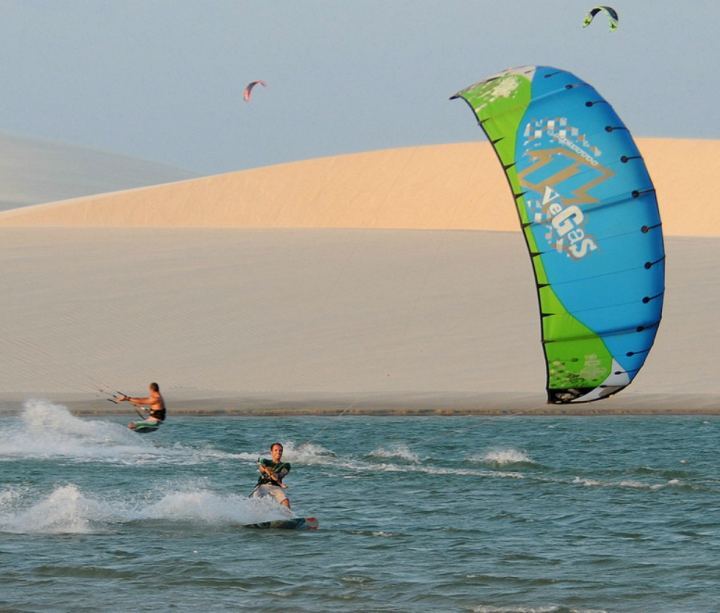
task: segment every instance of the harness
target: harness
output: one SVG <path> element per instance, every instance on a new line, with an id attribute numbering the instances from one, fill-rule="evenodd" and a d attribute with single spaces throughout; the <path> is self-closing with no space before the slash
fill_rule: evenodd
<path id="1" fill-rule="evenodd" d="M 167 409 L 164 408 L 160 409 L 151 409 L 149 416 L 153 418 L 157 419 L 161 422 L 165 420 L 166 416 L 166 410 Z"/>

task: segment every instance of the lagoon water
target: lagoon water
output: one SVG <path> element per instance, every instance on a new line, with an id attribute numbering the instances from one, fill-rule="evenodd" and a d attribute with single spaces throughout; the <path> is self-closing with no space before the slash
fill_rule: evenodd
<path id="1" fill-rule="evenodd" d="M 19 415 L 0 418 L 0 609 L 17 611 L 65 610 L 210 611 L 273 609 L 293 611 L 711 611 L 720 607 L 720 534 L 719 529 L 720 461 L 716 452 L 720 423 L 716 417 L 288 417 L 282 418 L 172 417 L 156 434 L 140 435 L 128 431 L 118 418 L 80 418 L 46 401 L 33 401 Z M 246 498 L 256 479 L 255 460 L 273 440 L 282 440 L 293 469 L 286 481 L 296 514 L 320 519 L 320 531 L 252 530 L 242 525 L 284 515 L 277 505 Z"/>

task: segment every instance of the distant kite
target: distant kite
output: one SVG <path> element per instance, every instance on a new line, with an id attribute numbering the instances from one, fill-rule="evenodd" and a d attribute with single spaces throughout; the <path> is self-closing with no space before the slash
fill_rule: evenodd
<path id="1" fill-rule="evenodd" d="M 583 23 L 583 27 L 589 26 L 592 22 L 597 14 L 603 11 L 607 13 L 609 21 L 609 26 L 611 31 L 617 30 L 619 23 L 619 17 L 616 11 L 612 7 L 606 6 L 597 6 L 592 8 L 585 18 Z"/>
<path id="2" fill-rule="evenodd" d="M 262 80 L 257 80 L 249 83 L 245 88 L 243 94 L 243 99 L 247 102 L 249 102 L 251 98 L 252 90 L 259 84 L 266 88 L 267 84 Z"/>

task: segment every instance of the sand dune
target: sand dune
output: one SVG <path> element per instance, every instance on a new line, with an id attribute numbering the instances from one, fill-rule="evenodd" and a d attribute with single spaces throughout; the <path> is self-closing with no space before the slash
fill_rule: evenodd
<path id="1" fill-rule="evenodd" d="M 394 150 L 307 161 L 38 206 L 0 214 L 0 270 L 4 286 L 0 324 L 0 407 L 38 395 L 99 411 L 111 408 L 97 389 L 103 387 L 141 393 L 148 380 L 159 380 L 175 408 L 257 411 L 287 410 L 476 411 L 545 411 L 545 372 L 531 269 L 502 174 L 488 145 L 475 143 Z M 714 357 L 720 338 L 714 315 L 720 307 L 720 283 L 714 269 L 720 244 L 718 211 L 711 207 L 703 186 L 719 169 L 720 142 L 645 140 L 640 143 L 655 179 L 662 207 L 667 239 L 667 291 L 663 324 L 645 368 L 627 390 L 606 401 L 564 411 L 716 411 L 720 384 Z"/>
<path id="2" fill-rule="evenodd" d="M 124 189 L 176 181 L 192 177 L 192 173 L 166 165 L 93 150 L 86 148 L 0 134 L 0 211 L 35 204 Z"/>
<path id="3" fill-rule="evenodd" d="M 440 229 L 516 231 L 517 221 L 502 171 L 489 145 L 479 142 L 389 150 L 310 160 L 77 199 L 0 213 L 0 226 L 137 227 Z M 658 192 L 666 235 L 720 236 L 720 209 L 712 205 L 710 191 L 704 188 L 709 178 L 720 174 L 720 141 L 668 139 L 638 139 Z"/>

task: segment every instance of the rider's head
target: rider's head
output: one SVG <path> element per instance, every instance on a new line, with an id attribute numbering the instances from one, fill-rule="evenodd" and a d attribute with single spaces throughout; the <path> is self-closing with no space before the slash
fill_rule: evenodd
<path id="1" fill-rule="evenodd" d="M 151 391 L 158 392 L 159 392 L 159 387 L 158 383 L 154 382 L 152 382 L 149 384 L 149 388 Z"/>
<path id="2" fill-rule="evenodd" d="M 271 454 L 273 461 L 278 462 L 282 458 L 283 450 L 283 445 L 278 442 L 274 442 L 270 448 Z"/>

